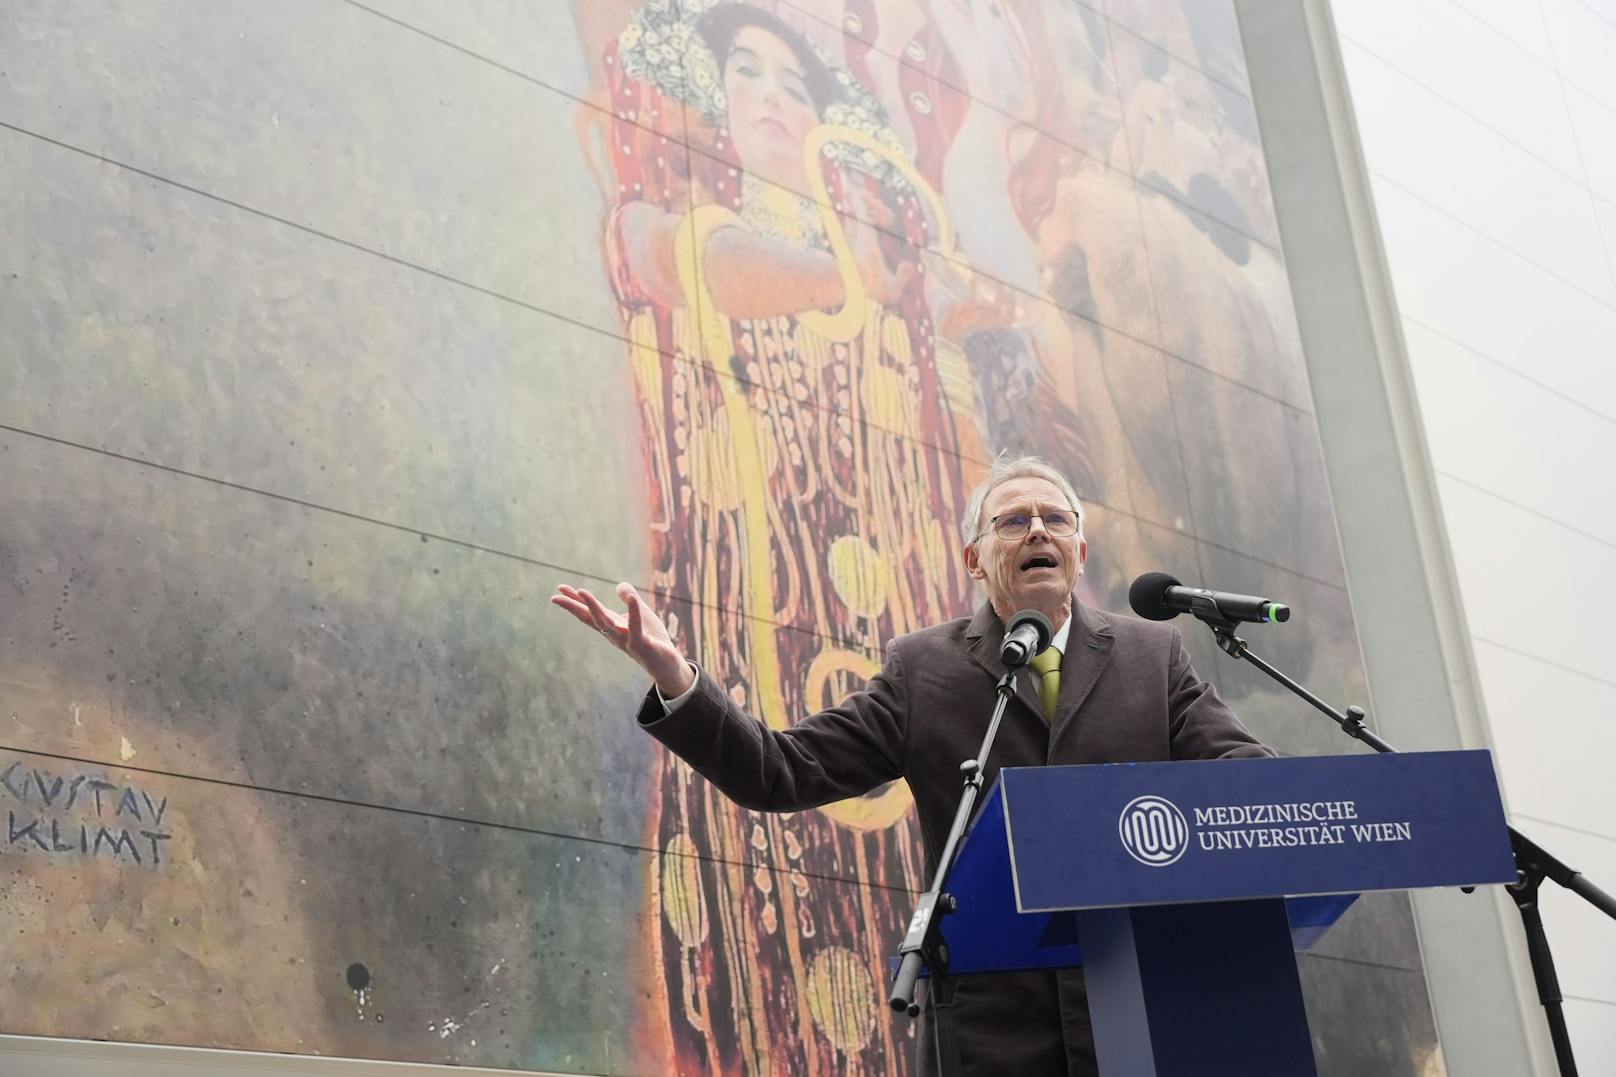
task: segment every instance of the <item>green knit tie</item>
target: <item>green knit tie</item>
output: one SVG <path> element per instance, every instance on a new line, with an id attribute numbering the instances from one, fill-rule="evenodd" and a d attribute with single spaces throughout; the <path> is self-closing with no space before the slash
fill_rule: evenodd
<path id="1" fill-rule="evenodd" d="M 1031 658 L 1030 665 L 1040 676 L 1040 696 L 1047 721 L 1053 721 L 1059 689 L 1060 668 L 1062 655 L 1058 648 L 1051 646 Z"/>

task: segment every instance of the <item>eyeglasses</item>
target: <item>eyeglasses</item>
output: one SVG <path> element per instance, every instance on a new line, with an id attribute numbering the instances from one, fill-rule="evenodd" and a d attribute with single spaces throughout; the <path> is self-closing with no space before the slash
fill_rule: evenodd
<path id="1" fill-rule="evenodd" d="M 1030 531 L 1032 520 L 1039 519 L 1048 535 L 1055 538 L 1069 537 L 1077 533 L 1079 522 L 1079 514 L 1073 510 L 1056 510 L 1039 513 L 1018 512 L 1002 514 L 989 520 L 989 527 L 971 541 L 977 541 L 990 530 L 1000 539 L 1010 541 L 1018 540 Z"/>

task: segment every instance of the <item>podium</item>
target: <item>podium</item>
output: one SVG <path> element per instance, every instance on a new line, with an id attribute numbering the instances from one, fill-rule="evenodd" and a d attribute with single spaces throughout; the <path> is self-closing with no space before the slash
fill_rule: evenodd
<path id="1" fill-rule="evenodd" d="M 946 885 L 955 907 L 938 925 L 950 975 L 1083 965 L 1100 1068 L 1103 1077 L 1298 1077 L 1317 1074 L 1294 953 L 1309 949 L 1363 891 L 1515 882 L 1516 868 L 1490 754 L 1484 750 L 1371 755 L 1002 769 L 961 845 Z"/>

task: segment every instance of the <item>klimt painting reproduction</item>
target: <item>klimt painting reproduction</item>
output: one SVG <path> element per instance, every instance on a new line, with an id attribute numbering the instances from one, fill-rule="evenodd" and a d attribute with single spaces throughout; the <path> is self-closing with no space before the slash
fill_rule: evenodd
<path id="1" fill-rule="evenodd" d="M 13 1 L 0 45 L 0 739 L 0 1033 L 590 1073 L 887 1074 L 915 1067 L 915 1026 L 885 1006 L 887 969 L 922 882 L 918 823 L 905 785 L 789 816 L 737 808 L 634 726 L 647 683 L 545 602 L 558 581 L 633 582 L 666 614 L 678 645 L 748 711 L 779 729 L 864 683 L 892 637 L 972 612 L 981 599 L 961 565 L 964 499 L 998 452 L 1037 452 L 1070 476 L 1083 498 L 1091 557 L 1079 598 L 1121 611 L 1130 579 L 1149 569 L 1287 597 L 1298 615 L 1264 652 L 1331 698 L 1363 698 L 1363 673 L 1235 13 L 1225 0 L 488 0 L 293 0 L 281 5 Z M 1441 1066 L 1406 900 L 1365 901 L 1303 966 L 1321 1056 L 1427 1074 Z M 1291 753 L 1330 746 L 1277 692 L 1185 630 L 1198 666 L 1263 740 Z M 1343 992 L 1398 1000 L 1372 1049 L 1324 1011 Z"/>

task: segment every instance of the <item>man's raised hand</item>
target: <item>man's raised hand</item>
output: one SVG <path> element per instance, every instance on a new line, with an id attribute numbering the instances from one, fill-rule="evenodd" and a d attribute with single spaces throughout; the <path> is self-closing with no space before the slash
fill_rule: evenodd
<path id="1" fill-rule="evenodd" d="M 624 582 L 617 584 L 616 593 L 626 606 L 626 613 L 617 613 L 608 609 L 590 591 L 561 584 L 551 598 L 552 603 L 565 610 L 581 623 L 597 632 L 618 649 L 632 658 L 652 677 L 663 697 L 671 699 L 688 690 L 695 676 L 689 664 L 673 643 L 671 637 L 659 616 L 647 606 L 631 584 Z"/>

